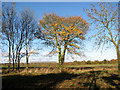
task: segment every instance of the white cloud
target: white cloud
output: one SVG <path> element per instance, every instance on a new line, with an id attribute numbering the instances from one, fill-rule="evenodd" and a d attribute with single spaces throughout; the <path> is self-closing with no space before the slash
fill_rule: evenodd
<path id="1" fill-rule="evenodd" d="M 8 56 L 8 52 L 0 52 L 0 57 L 7 57 Z"/>
<path id="2" fill-rule="evenodd" d="M 49 51 L 44 51 L 42 54 L 42 56 L 47 56 L 45 55 L 49 54 Z"/>

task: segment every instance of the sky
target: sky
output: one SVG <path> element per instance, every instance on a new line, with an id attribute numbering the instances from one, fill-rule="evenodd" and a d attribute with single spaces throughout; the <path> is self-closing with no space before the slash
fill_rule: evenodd
<path id="1" fill-rule="evenodd" d="M 96 5 L 96 3 L 92 2 L 16 2 L 16 8 L 17 12 L 19 12 L 27 8 L 34 12 L 34 16 L 37 21 L 43 17 L 44 15 L 44 13 L 53 13 L 53 12 L 60 16 L 66 16 L 64 17 L 73 16 L 80 16 L 86 20 L 88 20 L 88 18 L 86 14 L 83 10 L 83 8 L 88 9 L 92 6 L 89 5 L 93 3 Z M 86 60 L 84 61 L 90 60 L 94 61 L 95 60 L 100 60 L 100 61 L 105 59 L 107 60 L 116 59 L 116 52 L 114 47 L 111 47 L 107 49 L 103 49 L 103 52 L 101 52 L 101 48 L 98 50 L 94 48 L 96 46 L 93 43 L 93 41 L 90 41 L 86 40 L 85 42 L 85 46 L 86 48 L 85 53 L 86 57 L 79 57 L 74 55 L 74 59 L 70 58 L 66 51 L 66 55 L 65 62 L 71 62 L 75 60 L 80 61 Z M 35 40 L 33 44 L 33 49 L 40 53 L 39 54 L 30 56 L 29 58 L 29 62 L 39 62 L 54 61 L 58 62 L 58 57 L 59 56 L 55 55 L 51 57 L 45 56 L 50 50 L 50 47 L 44 47 L 41 45 L 39 40 Z M 8 62 L 8 57 L 4 57 L 3 59 L 3 56 L 8 54 L 8 49 L 9 48 L 5 47 L 6 48 L 4 52 L 3 53 L 1 49 L 0 54 L 1 52 L 0 58 L 2 61 L 3 62 Z M 88 32 L 87 36 L 88 35 L 89 36 L 95 32 Z M 21 61 L 21 62 L 25 62 L 25 58 L 24 57 Z M 90 28 L 90 29 L 94 29 L 91 25 Z M 104 46 L 107 47 L 107 46 L 108 45 Z M 40 50 L 37 49 L 39 48 Z M 24 50 L 23 51 L 24 53 Z"/>

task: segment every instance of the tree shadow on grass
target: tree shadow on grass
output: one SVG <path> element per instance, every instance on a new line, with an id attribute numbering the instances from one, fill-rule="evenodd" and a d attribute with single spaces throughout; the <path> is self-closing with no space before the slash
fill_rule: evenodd
<path id="1" fill-rule="evenodd" d="M 57 87 L 60 82 L 61 84 L 62 85 L 63 85 L 62 83 L 62 82 L 66 80 L 70 80 L 70 81 L 72 84 L 72 86 L 70 86 L 68 85 L 69 88 L 75 88 L 73 87 L 81 88 L 81 87 L 89 89 L 89 90 L 94 89 L 101 89 L 101 85 L 100 87 L 99 82 L 100 80 L 104 80 L 104 81 L 112 86 L 115 86 L 115 89 L 119 89 L 120 87 L 120 83 L 115 83 L 114 80 L 120 80 L 120 79 L 117 75 L 113 74 L 110 75 L 108 72 L 109 71 L 91 71 L 88 73 L 74 74 L 66 73 L 68 72 L 59 73 L 55 73 L 57 74 L 53 73 L 44 75 L 33 75 L 29 74 L 23 75 L 15 75 L 3 76 L 2 79 L 3 86 L 1 87 L 6 88 L 31 88 L 29 89 L 36 88 L 56 88 L 56 85 Z M 75 86 L 73 80 L 79 81 L 77 82 L 78 86 Z M 106 74 L 104 73 L 109 74 L 109 76 L 105 76 L 101 74 Z M 62 88 L 63 87 L 65 86 L 62 86 Z M 66 83 L 68 83 L 67 81 Z M 102 76 L 99 76 L 100 75 Z"/>
<path id="2" fill-rule="evenodd" d="M 68 74 L 70 73 L 62 72 L 64 73 L 60 73 L 54 74 L 55 73 L 43 75 L 35 75 L 37 76 L 31 75 L 23 75 L 25 76 L 19 75 L 14 75 L 6 76 L 2 77 L 2 88 L 52 88 L 50 87 L 54 88 L 56 88 L 54 87 L 58 84 L 56 83 L 59 83 L 65 80 L 69 80 L 74 77 L 76 77 L 79 75 Z"/>
<path id="3" fill-rule="evenodd" d="M 101 78 L 98 76 L 103 72 L 101 71 L 90 71 L 91 75 L 92 75 L 92 79 L 90 83 L 89 88 L 90 90 L 94 88 L 95 89 L 100 89 L 100 86 L 96 83 L 97 79 Z M 106 73 L 108 73 L 107 70 Z"/>
<path id="4" fill-rule="evenodd" d="M 108 71 L 90 71 L 89 73 L 91 74 L 83 74 L 85 75 L 81 77 L 85 77 L 87 80 L 85 81 L 88 81 L 83 83 L 84 87 L 88 87 L 89 90 L 93 89 L 91 90 L 96 89 L 101 89 L 101 86 L 98 84 L 102 81 L 99 80 L 104 80 L 106 84 L 106 85 L 110 85 L 109 86 L 105 86 L 105 85 L 102 87 L 106 87 L 110 89 L 111 89 L 115 88 L 113 89 L 120 89 L 120 77 L 117 76 L 119 75 L 113 74 L 108 73 Z M 105 76 L 101 74 L 105 74 L 105 73 L 110 76 Z M 115 79 L 116 81 L 117 79 L 118 83 L 114 82 Z M 99 76 L 100 75 L 102 76 Z"/>
<path id="5" fill-rule="evenodd" d="M 91 74 L 87 74 L 86 77 L 88 82 L 86 82 L 84 83 L 84 87 L 88 87 L 89 90 L 90 90 L 93 89 L 91 90 L 96 89 L 100 89 L 100 87 L 96 82 L 97 78 L 98 79 L 100 78 L 98 76 L 103 72 L 101 71 L 90 71 L 89 73 Z"/>
<path id="6" fill-rule="evenodd" d="M 120 77 L 119 76 L 115 74 L 111 74 L 111 76 L 107 77 L 108 76 L 103 76 L 102 79 L 104 79 L 106 83 L 109 83 L 111 85 L 117 87 L 115 88 L 120 90 Z M 119 80 L 119 82 L 117 83 L 114 82 L 114 80 Z"/>

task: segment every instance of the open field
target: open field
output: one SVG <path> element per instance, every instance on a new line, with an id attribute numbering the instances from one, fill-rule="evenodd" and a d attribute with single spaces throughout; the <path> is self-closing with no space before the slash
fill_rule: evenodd
<path id="1" fill-rule="evenodd" d="M 44 66 L 40 67 L 38 67 L 37 65 L 30 67 L 27 73 L 25 67 L 22 67 L 19 71 L 17 70 L 13 71 L 15 72 L 5 73 L 5 67 L 3 66 L 2 82 L 3 88 L 39 88 L 81 88 L 96 89 L 111 88 L 120 89 L 120 77 L 118 77 L 117 67 L 118 66 L 114 64 L 108 65 L 110 64 L 94 65 L 80 65 L 74 66 L 76 65 L 70 66 L 64 66 L 64 72 L 62 73 L 60 73 L 58 67 L 57 68 L 57 63 L 55 64 L 54 62 L 54 67 L 49 67 L 45 66 L 46 64 Z M 56 64 L 56 68 L 55 66 Z"/>
<path id="2" fill-rule="evenodd" d="M 78 65 L 71 65 L 67 63 L 65 63 L 64 66 L 64 70 L 67 71 L 72 72 L 70 71 L 75 72 L 81 72 L 86 71 L 101 70 L 116 70 L 118 65 L 116 64 L 92 64 Z M 55 73 L 53 72 L 59 72 L 58 67 L 58 63 L 30 63 L 29 66 L 29 72 L 35 71 L 33 72 L 42 72 L 43 73 L 48 72 L 52 73 L 51 72 Z M 3 74 L 7 74 L 8 72 L 8 64 L 2 64 L 2 72 Z M 25 66 L 27 66 L 23 63 L 22 63 L 20 68 L 21 69 L 19 70 L 24 72 Z M 12 64 L 11 66 L 11 72 L 12 70 Z"/>
<path id="3" fill-rule="evenodd" d="M 103 67 L 101 66 L 105 67 L 104 66 L 108 67 L 106 66 L 111 67 L 117 67 L 118 64 L 117 63 L 113 64 L 88 64 L 74 65 L 70 65 L 69 63 L 65 63 L 64 66 L 65 67 Z M 30 62 L 29 67 L 58 67 L 58 63 L 31 63 Z M 4 68 L 8 68 L 8 64 L 2 64 L 1 67 Z M 25 63 L 21 63 L 20 66 L 21 67 L 26 67 L 26 64 Z M 12 63 L 11 66 L 12 68 Z"/>

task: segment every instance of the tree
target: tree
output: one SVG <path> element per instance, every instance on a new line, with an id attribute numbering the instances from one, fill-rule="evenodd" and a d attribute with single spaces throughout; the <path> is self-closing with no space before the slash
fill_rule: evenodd
<path id="1" fill-rule="evenodd" d="M 16 50 L 15 48 L 16 52 L 16 62 L 18 63 L 17 67 L 18 65 L 18 71 L 20 67 L 20 61 L 23 56 L 23 53 L 21 51 L 25 46 L 25 30 L 23 24 L 24 26 L 23 22 L 24 23 L 21 19 L 22 18 L 18 18 L 17 21 L 17 23 L 15 25 L 16 32 L 15 33 L 15 40 Z"/>
<path id="2" fill-rule="evenodd" d="M 65 58 L 65 53 L 67 49 L 68 53 L 72 54 L 81 55 L 81 52 L 80 54 L 79 49 L 81 49 L 80 45 L 82 45 L 82 41 L 86 38 L 84 37 L 88 28 L 88 24 L 83 18 L 79 16 L 67 17 L 68 18 L 64 17 L 61 17 L 53 13 L 51 15 L 51 13 L 49 14 L 44 14 L 43 20 L 38 21 L 41 23 L 39 23 L 40 27 L 41 28 L 39 33 L 37 37 L 42 39 L 46 42 L 43 43 L 50 46 L 52 46 L 52 50 L 49 54 L 49 55 L 53 55 L 57 53 L 58 53 L 59 65 L 60 72 L 62 71 L 63 67 L 64 60 Z M 41 35 L 42 34 L 44 35 Z"/>
<path id="3" fill-rule="evenodd" d="M 112 43 L 116 49 L 118 62 L 118 72 L 120 77 L 120 59 L 119 55 L 120 57 L 119 49 L 120 41 L 119 34 L 120 30 L 119 32 L 120 29 L 118 27 L 118 5 L 119 4 L 115 5 L 112 3 L 107 3 L 103 2 L 101 3 L 97 3 L 97 5 L 96 6 L 92 4 L 91 3 L 92 8 L 90 9 L 86 9 L 85 11 L 91 21 L 91 23 L 96 25 L 96 29 L 95 29 L 97 34 L 95 35 L 93 36 L 95 36 L 97 41 L 96 44 L 98 44 L 100 47 L 103 43 L 103 46 L 108 43 Z M 98 4 L 98 8 L 97 6 Z"/>
<path id="4" fill-rule="evenodd" d="M 107 60 L 105 59 L 103 61 L 105 65 L 107 62 Z"/>
<path id="5" fill-rule="evenodd" d="M 15 37 L 14 39 L 14 29 L 15 31 L 14 26 L 16 22 L 15 19 L 16 21 L 16 11 L 14 10 L 14 6 L 10 7 L 9 5 L 7 6 L 3 6 L 2 15 L 2 38 L 3 40 L 7 40 L 9 44 L 8 47 L 9 45 L 9 62 L 8 69 L 10 69 L 11 56 L 13 56 L 12 58 L 13 64 L 13 70 L 14 72 L 14 43 L 15 45 L 14 41 Z M 11 51 L 12 49 L 12 53 L 13 55 L 11 55 Z"/>
<path id="6" fill-rule="evenodd" d="M 87 64 L 91 64 L 92 62 L 93 61 L 89 60 L 85 63 Z"/>
<path id="7" fill-rule="evenodd" d="M 21 12 L 21 21 L 20 19 L 22 32 L 23 33 L 25 41 L 25 45 L 26 49 L 25 48 L 26 52 L 26 68 L 28 71 L 28 58 L 29 54 L 28 56 L 29 52 L 30 51 L 28 51 L 30 47 L 31 42 L 34 40 L 34 34 L 37 29 L 37 24 L 34 17 L 33 18 L 33 14 L 30 10 L 26 9 L 25 10 Z"/>
<path id="8" fill-rule="evenodd" d="M 7 40 L 9 44 L 8 47 L 9 45 L 9 64 L 8 68 L 10 68 L 10 64 L 11 60 L 12 57 L 13 65 L 13 71 L 14 69 L 15 64 L 13 63 L 16 63 L 16 68 L 17 66 L 17 61 L 18 63 L 18 70 L 20 67 L 20 59 L 25 56 L 26 56 L 27 66 L 26 66 L 28 69 L 28 56 L 33 53 L 31 51 L 29 54 L 28 49 L 30 48 L 31 44 L 31 43 L 34 39 L 34 33 L 37 28 L 36 22 L 34 17 L 33 16 L 32 12 L 29 10 L 25 10 L 20 13 L 17 13 L 15 10 L 15 6 L 14 8 L 15 3 L 12 3 L 12 6 L 6 6 L 6 4 L 3 8 L 2 19 L 2 38 L 3 40 Z M 23 50 L 26 45 L 26 53 L 22 53 L 21 50 Z"/>
<path id="9" fill-rule="evenodd" d="M 0 41 L 2 37 L 2 6 L 0 2 Z"/>
<path id="10" fill-rule="evenodd" d="M 96 60 L 92 63 L 97 64 L 99 64 L 99 62 L 100 61 Z"/>

